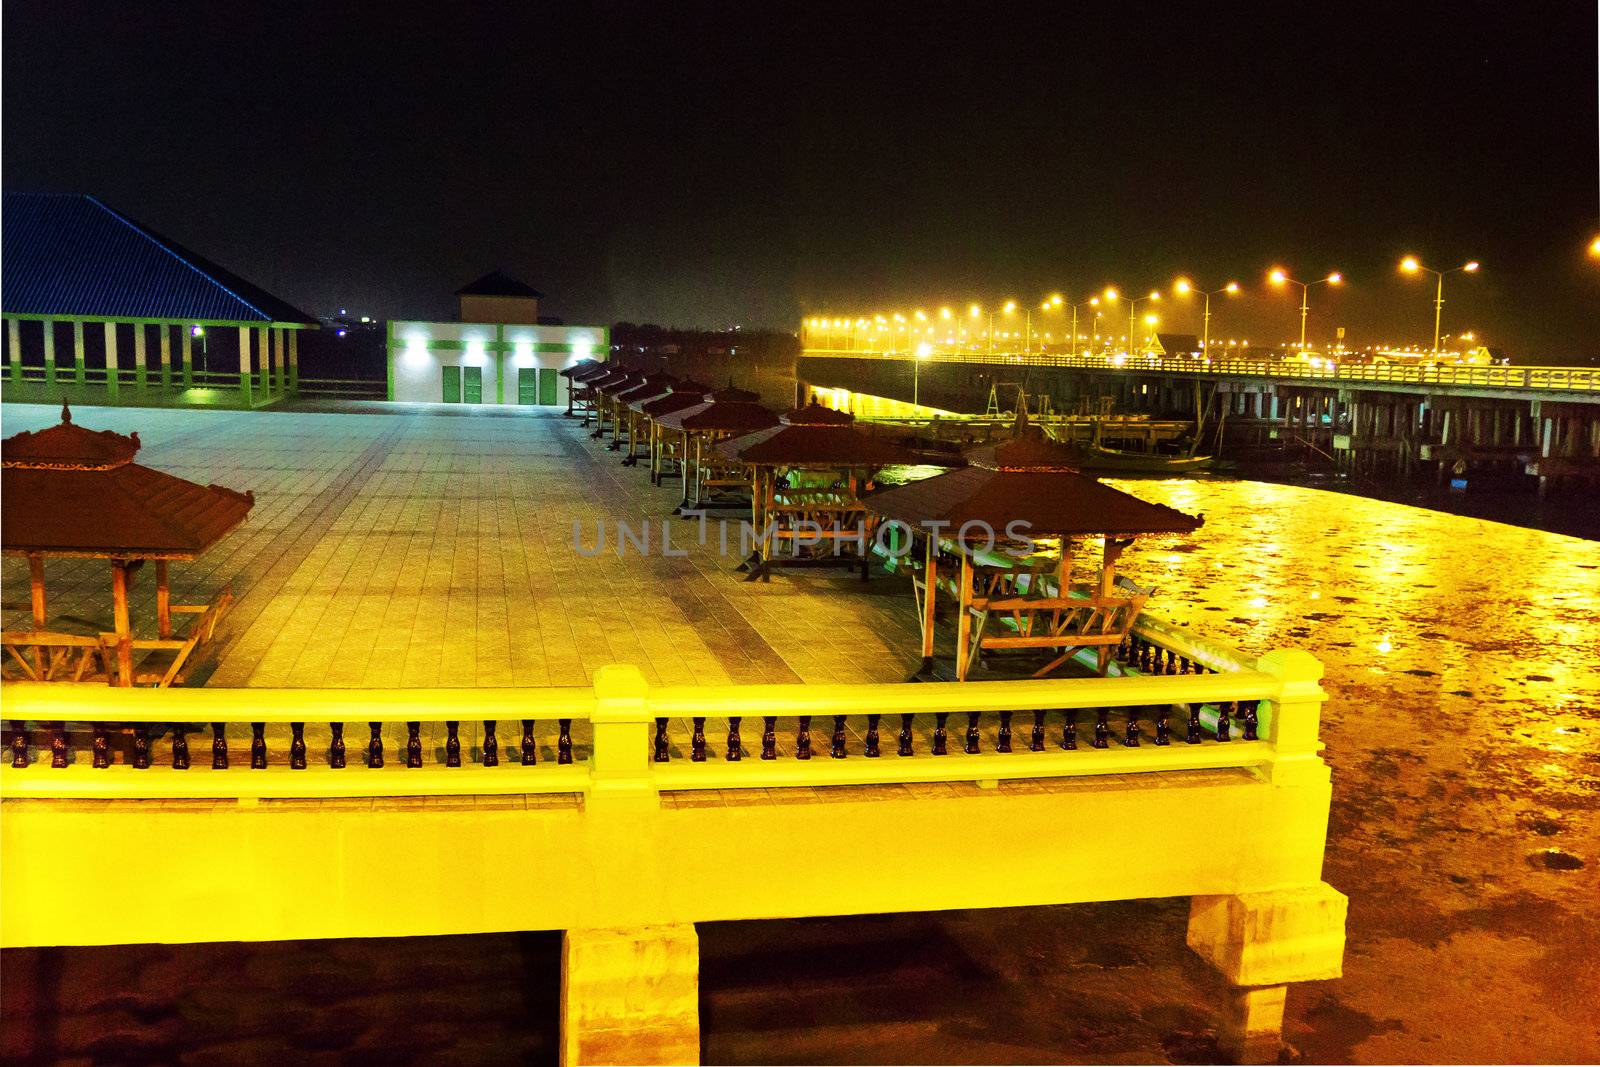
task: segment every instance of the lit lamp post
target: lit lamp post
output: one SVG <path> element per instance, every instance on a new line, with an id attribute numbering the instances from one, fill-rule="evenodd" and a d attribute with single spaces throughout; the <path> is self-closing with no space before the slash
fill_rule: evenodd
<path id="1" fill-rule="evenodd" d="M 1442 289 L 1444 275 L 1458 272 L 1475 273 L 1481 268 L 1478 261 L 1470 261 L 1460 266 L 1443 271 L 1434 270 L 1425 266 L 1414 256 L 1407 256 L 1400 262 L 1400 271 L 1410 274 L 1425 273 L 1432 274 L 1436 279 L 1435 316 L 1433 346 L 1434 353 L 1439 352 L 1440 328 L 1443 300 Z"/>
<path id="2" fill-rule="evenodd" d="M 1127 354 L 1131 357 L 1134 353 L 1133 344 L 1134 340 L 1137 303 L 1142 301 L 1154 303 L 1161 301 L 1161 295 L 1159 291 L 1153 289 L 1146 297 L 1130 298 L 1128 314 L 1128 343 Z M 1115 294 L 1113 290 L 1108 290 L 1108 299 L 1115 299 Z"/>
<path id="3" fill-rule="evenodd" d="M 1016 300 L 1007 300 L 1001 309 L 1003 314 L 1007 316 L 1014 315 L 1018 307 Z M 994 318 L 992 313 L 990 319 L 991 345 L 992 351 L 992 341 L 994 333 Z M 1026 313 L 1029 333 L 1031 334 L 1031 308 Z"/>
<path id="4" fill-rule="evenodd" d="M 1221 289 L 1210 291 L 1198 289 L 1186 278 L 1179 278 L 1174 285 L 1174 291 L 1180 295 L 1197 294 L 1204 297 L 1202 349 L 1203 355 L 1209 356 L 1209 326 L 1211 315 L 1209 304 L 1212 296 L 1222 294 L 1230 295 L 1237 294 L 1241 288 L 1237 282 L 1230 282 Z"/>
<path id="5" fill-rule="evenodd" d="M 1118 295 L 1115 289 L 1108 286 L 1103 292 L 1082 302 L 1072 305 L 1071 336 L 1071 351 L 1072 355 L 1077 355 L 1078 334 L 1077 330 L 1078 314 L 1079 309 L 1098 308 L 1103 299 L 1107 302 L 1114 301 Z M 1099 314 L 1096 310 L 1094 317 L 1095 321 L 1099 318 Z"/>
<path id="6" fill-rule="evenodd" d="M 1300 329 L 1299 348 L 1303 352 L 1306 346 L 1306 328 L 1309 305 L 1308 299 L 1309 287 L 1319 284 L 1339 285 L 1343 282 L 1342 273 L 1335 271 L 1325 277 L 1308 282 L 1301 282 L 1289 276 L 1283 268 L 1273 268 L 1268 275 L 1269 282 L 1276 286 L 1291 285 L 1299 286 L 1302 292 L 1302 301 L 1300 307 Z"/>

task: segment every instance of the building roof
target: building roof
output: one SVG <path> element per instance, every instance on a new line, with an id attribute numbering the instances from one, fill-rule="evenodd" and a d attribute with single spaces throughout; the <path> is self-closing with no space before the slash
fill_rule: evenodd
<path id="1" fill-rule="evenodd" d="M 882 519 L 902 521 L 916 529 L 933 522 L 949 523 L 947 536 L 958 537 L 963 524 L 975 523 L 967 536 L 978 541 L 1005 539 L 1012 522 L 1025 537 L 1113 535 L 1118 536 L 1165 533 L 1192 533 L 1204 521 L 1163 505 L 1150 503 L 1099 482 L 1085 475 L 1067 470 L 1009 470 L 970 466 L 869 495 L 862 502 Z"/>
<path id="2" fill-rule="evenodd" d="M 74 424 L 64 406 L 61 424 L 35 433 L 22 432 L 0 442 L 0 506 L 5 516 L 0 542 L 5 552 L 92 557 L 193 559 L 243 521 L 254 504 L 254 496 L 213 485 L 205 486 L 131 462 L 140 445 L 137 436 L 87 430 Z"/>
<path id="3" fill-rule="evenodd" d="M 1160 332 L 1155 335 L 1158 345 L 1162 353 L 1169 355 L 1198 353 L 1201 349 L 1200 341 L 1196 334 Z"/>
<path id="4" fill-rule="evenodd" d="M 500 270 L 495 269 L 455 291 L 457 296 L 494 296 L 501 297 L 542 298 L 543 294 L 526 283 Z"/>
<path id="5" fill-rule="evenodd" d="M 294 323 L 315 325 L 315 318 L 87 195 L 5 192 L 3 198 L 3 243 L 0 247 L 0 297 L 6 314 L 152 319 L 189 322 Z"/>

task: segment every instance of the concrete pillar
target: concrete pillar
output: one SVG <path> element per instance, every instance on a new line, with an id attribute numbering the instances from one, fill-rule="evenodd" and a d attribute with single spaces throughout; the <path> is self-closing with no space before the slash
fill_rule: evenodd
<path id="1" fill-rule="evenodd" d="M 47 319 L 42 322 L 43 332 L 43 355 L 45 366 L 45 379 L 48 386 L 54 386 L 56 379 L 56 359 L 54 321 Z"/>
<path id="2" fill-rule="evenodd" d="M 248 327 L 239 327 L 239 378 L 240 400 L 245 408 L 253 407 L 253 390 L 251 348 L 252 329 Z"/>
<path id="3" fill-rule="evenodd" d="M 1186 943 L 1234 987 L 1219 1027 L 1219 1043 L 1225 1053 L 1241 1063 L 1274 1063 L 1278 1059 L 1287 982 L 1337 978 L 1342 974 L 1347 898 L 1323 882 L 1309 886 L 1235 895 L 1192 897 Z"/>
<path id="4" fill-rule="evenodd" d="M 146 326 L 142 323 L 133 323 L 134 351 L 135 385 L 137 390 L 142 391 L 147 387 L 147 375 Z"/>
<path id="5" fill-rule="evenodd" d="M 108 322 L 104 326 L 107 394 L 110 401 L 115 402 L 119 394 L 120 384 L 120 370 L 117 349 L 116 323 Z"/>
<path id="6" fill-rule="evenodd" d="M 162 389 L 170 389 L 172 382 L 171 357 L 171 326 L 164 323 L 157 326 L 159 342 L 160 376 Z"/>
<path id="7" fill-rule="evenodd" d="M 75 376 L 77 384 L 82 385 L 86 382 L 86 355 L 84 339 L 84 323 L 79 319 L 72 322 L 74 344 Z"/>
<path id="8" fill-rule="evenodd" d="M 180 334 L 180 347 L 181 379 L 183 387 L 187 389 L 193 386 L 193 329 L 188 326 L 182 326 Z"/>
<path id="9" fill-rule="evenodd" d="M 6 321 L 9 363 L 12 383 L 20 383 L 22 379 L 22 360 L 19 321 L 13 318 Z"/>
<path id="10" fill-rule="evenodd" d="M 299 330 L 289 330 L 287 341 L 287 359 L 288 391 L 293 394 L 298 392 L 298 343 Z"/>
<path id="11" fill-rule="evenodd" d="M 701 1061 L 698 1010 L 698 939 L 691 923 L 616 930 L 569 930 L 564 934 L 561 985 L 561 1067 L 600 1064 L 697 1064 Z"/>

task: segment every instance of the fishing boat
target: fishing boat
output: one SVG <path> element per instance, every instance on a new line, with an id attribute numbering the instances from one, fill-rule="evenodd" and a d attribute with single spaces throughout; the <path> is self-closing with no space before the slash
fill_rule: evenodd
<path id="1" fill-rule="evenodd" d="M 1170 454 L 1118 450 L 1092 443 L 1070 442 L 1064 444 L 1077 458 L 1079 469 L 1088 473 L 1177 474 L 1208 470 L 1216 463 L 1214 455 Z"/>

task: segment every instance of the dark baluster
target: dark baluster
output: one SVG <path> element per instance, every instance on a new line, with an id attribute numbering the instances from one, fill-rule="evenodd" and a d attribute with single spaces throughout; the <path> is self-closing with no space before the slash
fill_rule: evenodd
<path id="1" fill-rule="evenodd" d="M 1180 657 L 1178 674 L 1187 674 L 1192 673 L 1192 665 L 1190 660 L 1186 657 Z"/>
<path id="2" fill-rule="evenodd" d="M 461 748 L 459 736 L 459 721 L 446 721 L 447 735 L 445 750 L 447 767 L 461 767 Z"/>
<path id="3" fill-rule="evenodd" d="M 881 717 L 881 713 L 868 713 L 868 726 L 865 738 L 865 756 L 872 758 L 881 756 L 879 726 Z"/>
<path id="4" fill-rule="evenodd" d="M 28 733 L 23 722 L 19 720 L 13 720 L 13 734 L 11 742 L 12 764 L 13 768 L 26 768 L 29 763 L 28 749 L 29 737 Z"/>
<path id="5" fill-rule="evenodd" d="M 51 731 L 52 768 L 64 768 L 68 766 L 68 748 L 64 722 L 56 722 Z"/>
<path id="6" fill-rule="evenodd" d="M 252 733 L 250 765 L 252 769 L 265 769 L 267 765 L 267 748 L 264 734 L 265 722 L 253 722 L 251 726 Z"/>
<path id="7" fill-rule="evenodd" d="M 845 725 L 846 715 L 835 715 L 833 731 L 831 738 L 830 754 L 832 758 L 838 759 L 847 758 Z"/>
<path id="8" fill-rule="evenodd" d="M 947 749 L 946 745 L 947 741 L 946 725 L 949 713 L 945 712 L 935 712 L 936 724 L 933 736 L 932 754 L 938 756 L 947 755 Z"/>
<path id="9" fill-rule="evenodd" d="M 763 729 L 761 759 L 766 760 L 776 760 L 776 716 L 765 716 Z"/>
<path id="10" fill-rule="evenodd" d="M 1126 712 L 1126 726 L 1122 742 L 1125 747 L 1138 747 L 1140 743 L 1140 727 L 1137 707 L 1129 707 Z"/>
<path id="11" fill-rule="evenodd" d="M 132 764 L 135 769 L 146 769 L 150 766 L 149 745 L 149 731 L 147 725 L 142 723 L 134 725 L 133 758 Z"/>
<path id="12" fill-rule="evenodd" d="M 1118 646 L 1115 655 L 1115 659 L 1120 663 L 1126 664 L 1130 659 L 1133 639 L 1131 635 L 1125 634 Z"/>
<path id="13" fill-rule="evenodd" d="M 1033 714 L 1033 723 L 1029 743 L 1029 750 L 1036 752 L 1043 751 L 1045 747 L 1045 729 L 1046 709 L 1034 709 Z"/>
<path id="14" fill-rule="evenodd" d="M 536 765 L 537 756 L 534 735 L 534 720 L 521 720 L 522 732 L 520 745 L 521 755 L 521 763 L 526 766 Z"/>
<path id="15" fill-rule="evenodd" d="M 304 722 L 291 722 L 292 739 L 290 749 L 290 765 L 292 770 L 307 769 L 307 751 L 304 736 Z"/>
<path id="16" fill-rule="evenodd" d="M 558 722 L 557 765 L 570 765 L 572 761 L 572 743 L 571 730 L 572 718 L 560 718 Z"/>
<path id="17" fill-rule="evenodd" d="M 1151 673 L 1151 659 L 1152 647 L 1150 643 L 1141 639 L 1138 650 L 1138 668 L 1141 673 Z"/>
<path id="18" fill-rule="evenodd" d="M 109 767 L 110 763 L 109 740 L 108 729 L 102 724 L 96 722 L 93 726 L 92 763 L 93 768 L 100 769 Z"/>
<path id="19" fill-rule="evenodd" d="M 810 729 L 811 715 L 801 715 L 798 720 L 798 729 L 796 741 L 796 759 L 807 760 L 811 758 L 812 754 Z"/>
<path id="20" fill-rule="evenodd" d="M 1108 747 L 1109 737 L 1109 709 L 1103 707 L 1096 710 L 1096 721 L 1094 727 L 1094 736 L 1092 744 L 1094 748 L 1103 749 Z"/>
<path id="21" fill-rule="evenodd" d="M 229 759 L 225 728 L 225 723 L 215 722 L 211 724 L 213 733 L 212 750 L 212 769 L 227 769 L 229 765 Z"/>
<path id="22" fill-rule="evenodd" d="M 1169 722 L 1171 709 L 1171 705 L 1162 705 L 1157 707 L 1156 720 L 1155 745 L 1160 746 L 1166 746 L 1170 744 L 1170 726 Z"/>
<path id="23" fill-rule="evenodd" d="M 382 723 L 378 722 L 369 722 L 370 738 L 368 748 L 368 766 L 372 768 L 383 768 L 385 753 L 381 732 Z"/>
<path id="24" fill-rule="evenodd" d="M 897 756 L 908 757 L 913 755 L 913 740 L 912 727 L 915 713 L 901 713 L 901 725 L 898 737 Z"/>
<path id="25" fill-rule="evenodd" d="M 981 712 L 968 712 L 968 723 L 964 740 L 964 751 L 968 754 L 975 754 L 979 752 L 979 736 L 978 725 Z"/>
<path id="26" fill-rule="evenodd" d="M 653 762 L 669 762 L 670 756 L 667 735 L 668 718 L 658 716 L 655 720 L 655 731 L 653 745 Z"/>
<path id="27" fill-rule="evenodd" d="M 705 717 L 692 717 L 693 727 L 691 737 L 691 761 L 696 762 L 704 762 L 707 757 L 707 745 L 704 730 Z"/>
<path id="28" fill-rule="evenodd" d="M 743 717 L 735 716 L 729 718 L 727 739 L 726 760 L 730 762 L 742 761 L 742 740 L 740 736 L 740 729 Z"/>
<path id="29" fill-rule="evenodd" d="M 1243 717 L 1243 730 L 1242 739 L 1249 741 L 1258 740 L 1258 717 L 1259 701 L 1251 701 L 1242 703 Z"/>
<path id="30" fill-rule="evenodd" d="M 484 723 L 484 735 L 481 750 L 481 762 L 483 766 L 488 767 L 498 766 L 499 760 L 499 747 L 497 735 L 497 721 L 487 720 Z"/>
<path id="31" fill-rule="evenodd" d="M 1009 711 L 1001 711 L 997 742 L 997 752 L 1008 753 L 1012 751 L 1012 734 L 1011 721 L 1013 713 Z"/>
<path id="32" fill-rule="evenodd" d="M 1216 740 L 1220 742 L 1226 742 L 1231 740 L 1231 719 L 1234 708 L 1233 702 L 1224 702 L 1218 704 L 1217 711 Z"/>
<path id="33" fill-rule="evenodd" d="M 346 746 L 344 738 L 344 722 L 335 722 L 330 724 L 332 735 L 329 754 L 329 764 L 331 768 L 342 769 L 346 767 Z"/>
<path id="34" fill-rule="evenodd" d="M 1203 730 L 1200 715 L 1200 704 L 1189 704 L 1185 740 L 1186 744 L 1199 744 L 1203 738 Z"/>
<path id="35" fill-rule="evenodd" d="M 1166 663 L 1166 669 L 1164 673 L 1169 675 L 1177 673 L 1177 656 L 1174 650 L 1168 648 L 1165 655 Z"/>
<path id="36" fill-rule="evenodd" d="M 187 770 L 190 766 L 190 756 L 184 724 L 174 723 L 172 731 L 173 735 L 172 744 L 172 769 L 177 770 Z"/>
<path id="37" fill-rule="evenodd" d="M 1065 750 L 1075 750 L 1077 747 L 1076 730 L 1078 722 L 1079 713 L 1077 709 L 1070 709 L 1065 712 L 1061 747 Z"/>
<path id="38" fill-rule="evenodd" d="M 409 721 L 407 725 L 406 756 L 405 764 L 407 768 L 420 768 L 422 764 L 422 744 L 420 736 L 420 729 L 421 723 L 417 721 Z"/>

